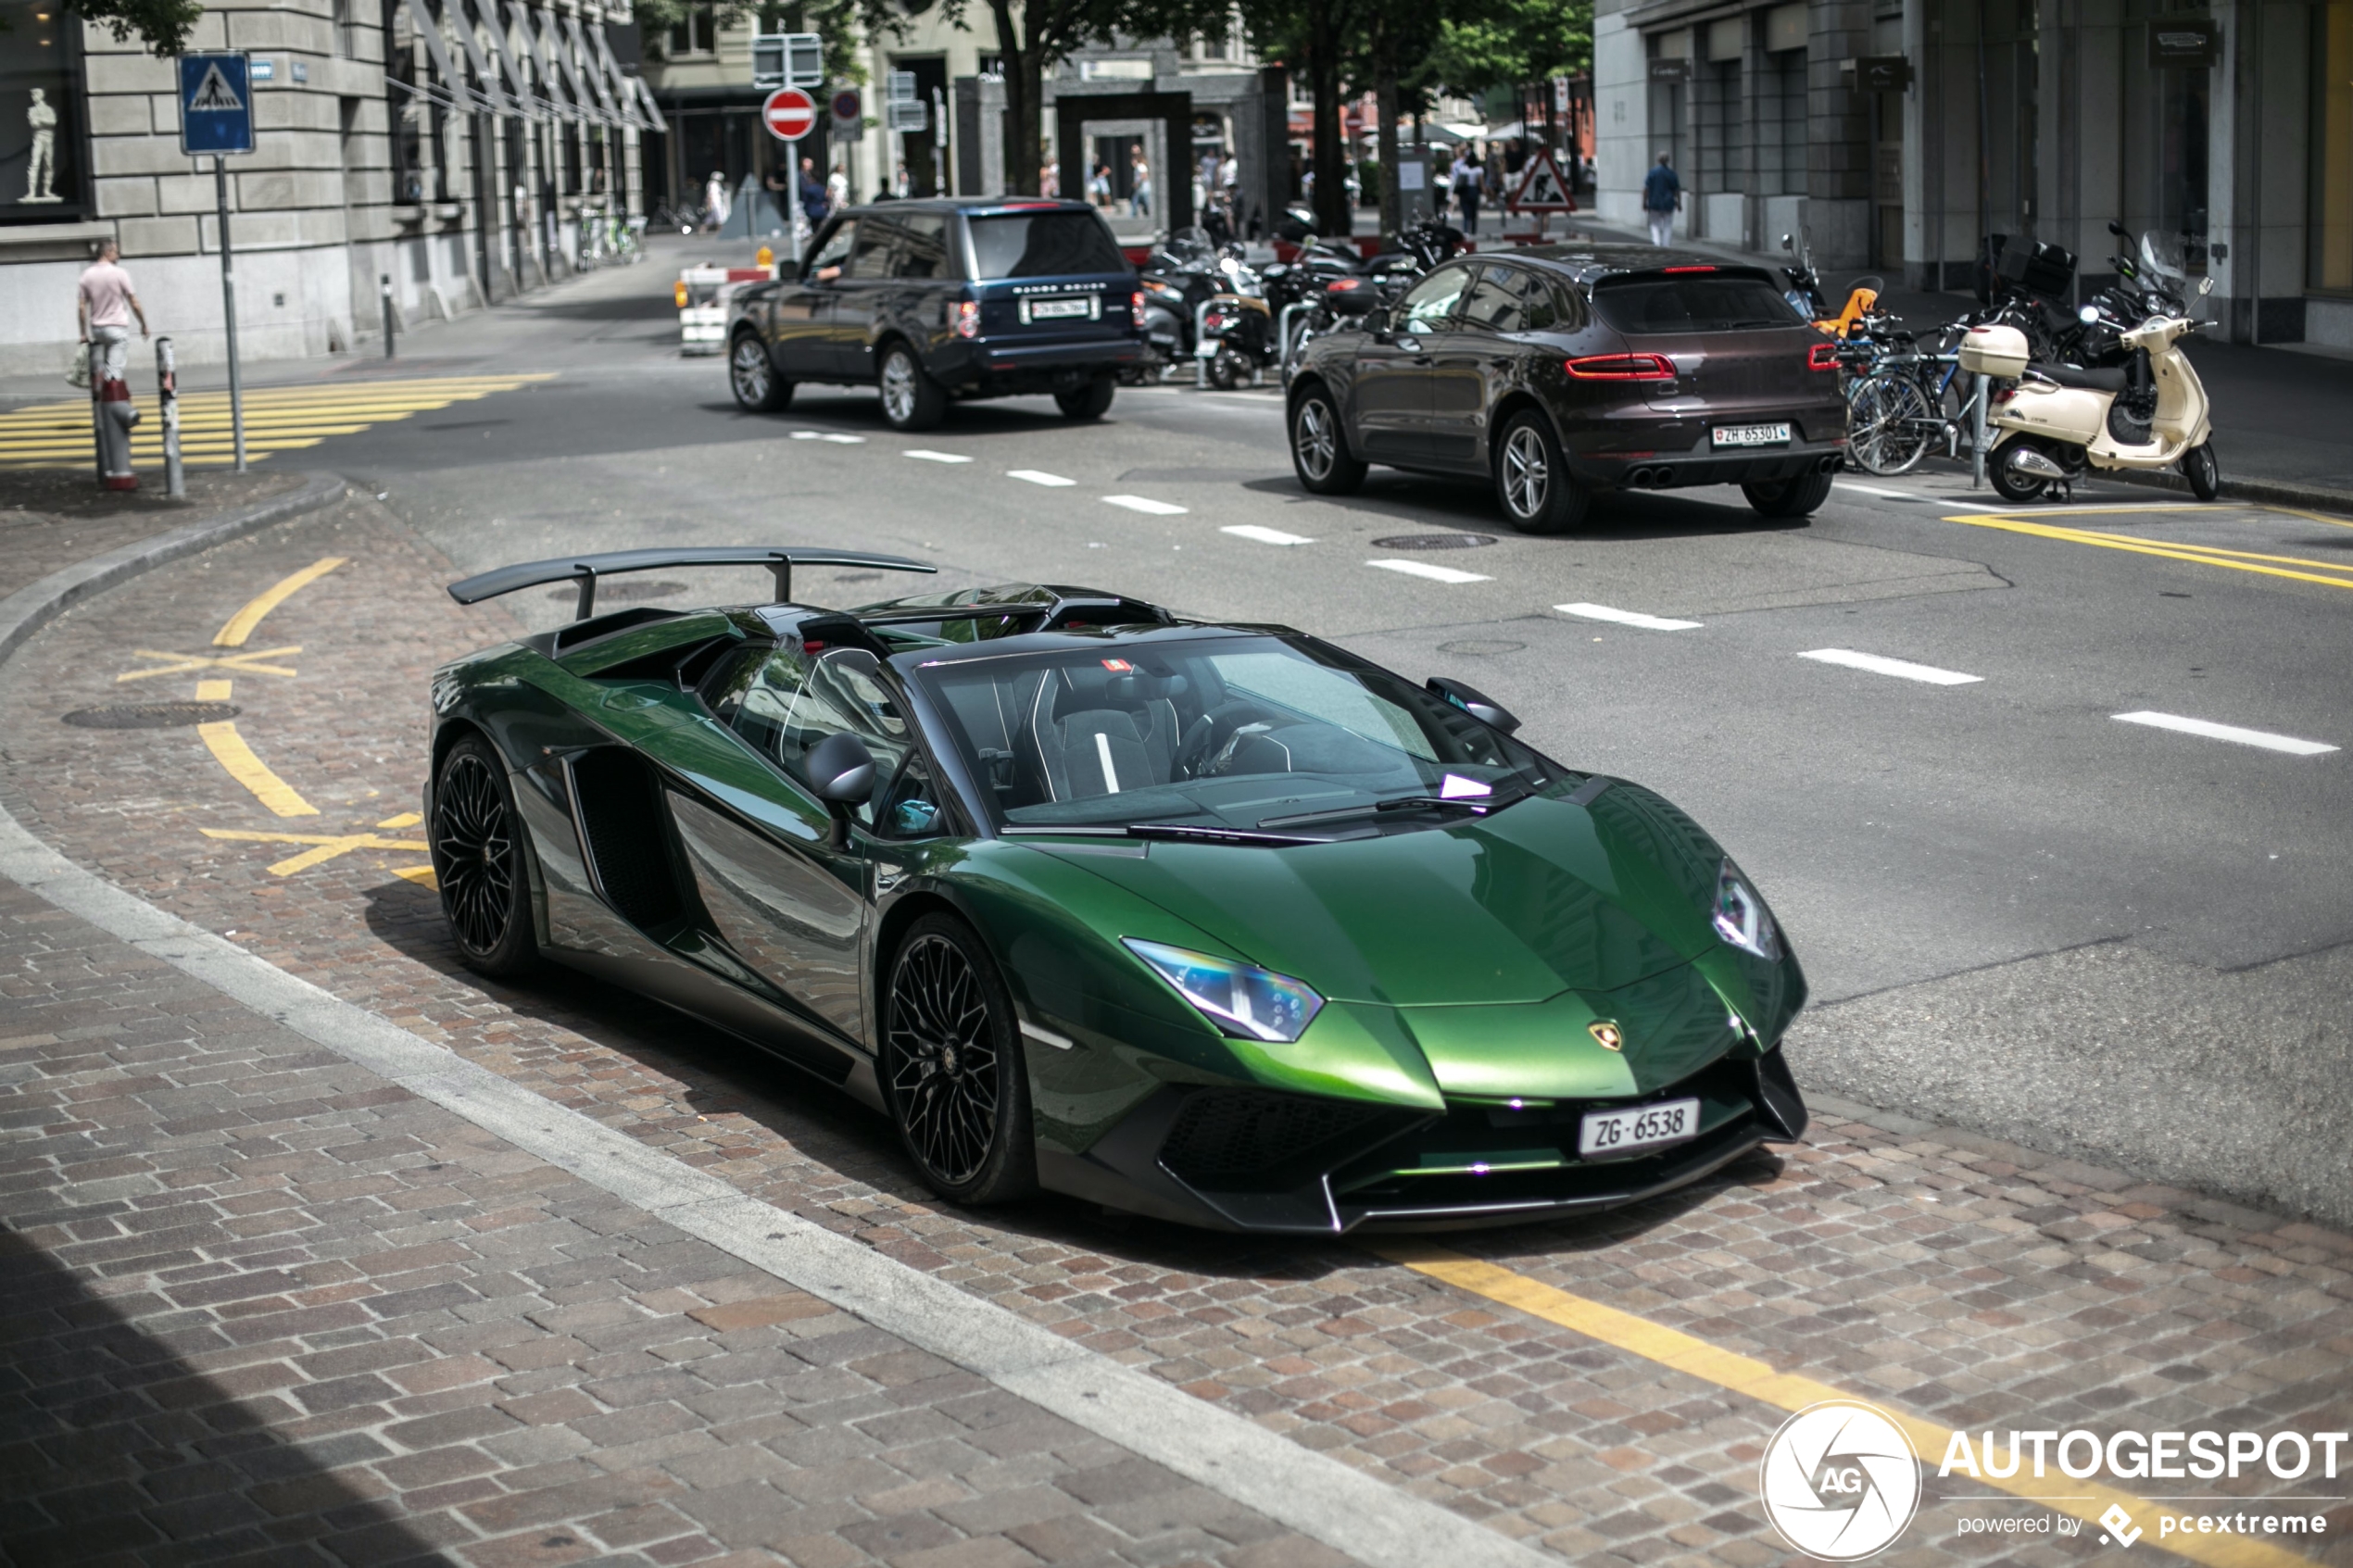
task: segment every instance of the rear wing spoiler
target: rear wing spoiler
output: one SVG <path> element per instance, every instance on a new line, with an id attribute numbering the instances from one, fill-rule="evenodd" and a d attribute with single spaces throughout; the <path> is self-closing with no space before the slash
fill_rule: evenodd
<path id="1" fill-rule="evenodd" d="M 579 585 L 575 619 L 584 621 L 593 613 L 597 582 L 601 576 L 686 566 L 761 566 L 773 571 L 777 602 L 790 602 L 792 568 L 796 565 L 851 567 L 925 573 L 937 572 L 935 566 L 904 557 L 869 552 L 805 546 L 684 546 L 649 548 L 567 557 L 506 566 L 448 584 L 447 593 L 462 606 L 549 583 L 574 582 Z"/>

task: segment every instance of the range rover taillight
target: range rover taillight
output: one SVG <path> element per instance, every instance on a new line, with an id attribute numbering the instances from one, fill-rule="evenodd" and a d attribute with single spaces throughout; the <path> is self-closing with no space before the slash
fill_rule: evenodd
<path id="1" fill-rule="evenodd" d="M 1139 325 L 1144 321 L 1146 295 L 1140 289 L 1132 294 L 1130 303 L 1132 321 Z"/>
<path id="2" fill-rule="evenodd" d="M 965 300 L 957 302 L 955 315 L 954 329 L 956 335 L 967 339 L 976 338 L 980 323 L 980 307 L 977 301 Z"/>

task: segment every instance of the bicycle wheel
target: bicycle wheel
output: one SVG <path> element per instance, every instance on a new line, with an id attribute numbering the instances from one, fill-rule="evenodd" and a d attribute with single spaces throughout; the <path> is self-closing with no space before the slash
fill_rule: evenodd
<path id="1" fill-rule="evenodd" d="M 1924 458 L 1939 423 L 1932 415 L 1925 394 L 1908 376 L 1879 372 L 1858 383 L 1849 403 L 1849 453 L 1861 468 L 1877 476 L 1891 477 L 1911 471 Z"/>

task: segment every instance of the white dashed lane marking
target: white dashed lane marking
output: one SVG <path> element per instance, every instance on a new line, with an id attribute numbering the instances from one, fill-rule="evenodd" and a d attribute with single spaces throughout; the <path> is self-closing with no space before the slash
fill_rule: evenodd
<path id="1" fill-rule="evenodd" d="M 1302 546 L 1314 543 L 1314 539 L 1263 526 L 1243 524 L 1223 526 L 1219 531 L 1225 533 L 1264 544 L 1283 546 Z"/>
<path id="2" fill-rule="evenodd" d="M 1833 481 L 1833 487 L 1884 498 L 1906 501 L 1917 501 L 1926 498 L 1908 492 L 1869 485 L 1848 481 Z"/>
<path id="3" fill-rule="evenodd" d="M 969 456 L 925 449 L 907 449 L 902 455 L 906 458 L 948 464 L 963 464 L 973 460 Z"/>
<path id="4" fill-rule="evenodd" d="M 1116 495 L 1101 497 L 1106 503 L 1148 515 L 1165 516 L 1185 514 L 1189 508 L 1141 496 L 1126 495 Z"/>
<path id="5" fill-rule="evenodd" d="M 1076 484 L 1076 480 L 1041 470 L 1007 470 L 1007 477 L 1047 487 L 1068 487 Z"/>
<path id="6" fill-rule="evenodd" d="M 2144 710 L 2111 716 L 2118 721 L 2299 756 L 2314 756 L 2339 750 L 2336 746 L 2191 718 Z"/>
<path id="7" fill-rule="evenodd" d="M 1390 558 L 1368 560 L 1365 565 L 1449 584 L 1463 584 L 1493 580 L 1487 575 L 1465 571 L 1417 560 Z"/>
<path id="8" fill-rule="evenodd" d="M 1563 613 L 1586 619 L 1611 622 L 1655 631 L 1679 631 L 1701 628 L 1703 622 L 1666 618 L 1590 603 L 1579 602 L 1554 606 L 1555 609 Z"/>
<path id="9" fill-rule="evenodd" d="M 1802 652 L 1798 657 L 1831 664 L 1933 684 L 1954 685 L 1982 682 L 1982 677 L 1846 649 L 1826 648 Z"/>
<path id="10" fill-rule="evenodd" d="M 791 433 L 791 440 L 821 440 L 837 444 L 849 445 L 864 444 L 866 437 L 844 433 L 833 433 L 812 430 L 796 430 Z"/>

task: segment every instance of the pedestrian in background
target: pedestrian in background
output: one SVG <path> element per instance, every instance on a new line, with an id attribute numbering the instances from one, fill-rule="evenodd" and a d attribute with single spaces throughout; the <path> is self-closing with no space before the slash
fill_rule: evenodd
<path id="1" fill-rule="evenodd" d="M 80 275 L 77 295 L 77 312 L 81 343 L 100 346 L 98 378 L 102 381 L 123 381 L 127 370 L 127 343 L 132 320 L 135 315 L 142 338 L 149 335 L 148 323 L 127 270 L 119 264 L 119 243 L 110 237 L 101 241 L 96 260 Z"/>
<path id="2" fill-rule="evenodd" d="M 1039 193 L 1043 197 L 1055 198 L 1060 197 L 1059 163 L 1050 161 L 1041 166 L 1039 180 Z"/>
<path id="3" fill-rule="evenodd" d="M 1466 143 L 1452 168 L 1452 183 L 1466 235 L 1477 236 L 1478 207 L 1482 189 L 1480 167 L 1477 153 Z"/>
<path id="4" fill-rule="evenodd" d="M 730 204 L 724 171 L 713 169 L 707 183 L 704 204 L 705 229 L 714 231 L 724 227 L 729 215 Z"/>
<path id="5" fill-rule="evenodd" d="M 833 167 L 825 185 L 825 194 L 828 211 L 837 211 L 849 205 L 851 191 L 844 165 L 837 162 Z"/>
<path id="6" fill-rule="evenodd" d="M 1643 204 L 1648 220 L 1651 241 L 1655 246 L 1665 247 L 1672 245 L 1674 219 L 1681 199 L 1680 181 L 1672 168 L 1670 155 L 1661 151 L 1655 166 L 1645 176 Z"/>
<path id="7" fill-rule="evenodd" d="M 1150 168 L 1139 150 L 1132 158 L 1131 170 L 1133 181 L 1129 204 L 1130 216 L 1150 217 L 1151 210 L 1151 190 Z"/>

